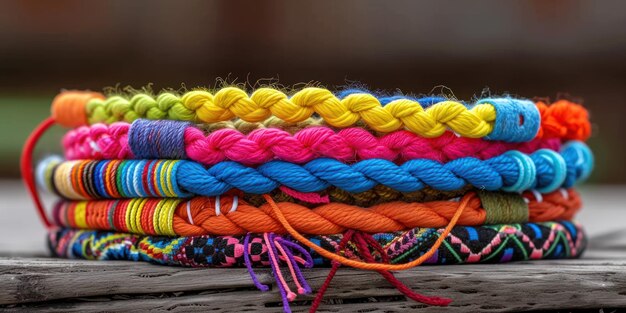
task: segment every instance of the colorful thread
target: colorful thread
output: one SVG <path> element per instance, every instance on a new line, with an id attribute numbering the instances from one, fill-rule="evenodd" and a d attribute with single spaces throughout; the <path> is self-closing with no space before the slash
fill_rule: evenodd
<path id="1" fill-rule="evenodd" d="M 184 122 L 161 120 L 150 120 L 138 119 L 131 124 L 119 122 L 108 125 L 99 123 L 89 126 L 82 126 L 70 131 L 64 136 L 63 143 L 66 159 L 184 159 L 193 160 L 206 165 L 212 165 L 221 161 L 230 160 L 249 165 L 261 164 L 276 159 L 296 163 L 304 163 L 317 158 L 326 157 L 336 159 L 343 162 L 353 162 L 366 159 L 383 159 L 400 162 L 419 158 L 445 162 L 464 157 L 474 157 L 482 160 L 494 157 L 510 150 L 518 150 L 524 153 L 531 153 L 539 149 L 545 148 L 558 151 L 561 143 L 558 139 L 538 139 L 522 143 L 509 143 L 456 136 L 453 132 L 444 132 L 441 136 L 434 138 L 424 138 L 407 131 L 397 131 L 378 137 L 361 128 L 349 128 L 337 131 L 327 127 L 311 127 L 302 129 L 293 135 L 283 129 L 271 128 L 257 129 L 246 135 L 234 129 L 220 129 L 205 135 L 203 131 Z"/>
<path id="2" fill-rule="evenodd" d="M 333 186 L 352 192 L 363 192 L 381 184 L 402 192 L 412 192 L 427 187 L 447 191 L 457 190 L 469 185 L 489 191 L 501 190 L 509 192 L 519 192 L 536 188 L 544 192 L 550 192 L 560 187 L 568 188 L 592 170 L 593 162 L 591 151 L 581 142 L 565 145 L 560 155 L 550 150 L 542 149 L 528 156 L 514 150 L 484 161 L 474 158 L 462 158 L 443 164 L 428 159 L 416 159 L 408 161 L 399 166 L 387 160 L 377 159 L 366 160 L 350 165 L 331 159 L 317 159 L 301 165 L 279 161 L 272 161 L 255 168 L 246 167 L 236 162 L 224 161 L 206 169 L 201 164 L 189 161 L 168 160 L 90 161 L 66 161 L 54 167 L 53 184 L 58 194 L 68 199 L 128 198 L 145 197 L 187 197 L 191 195 L 216 196 L 235 188 L 247 193 L 262 194 L 270 192 L 281 185 L 300 192 L 317 192 Z"/>
<path id="3" fill-rule="evenodd" d="M 141 160 L 79 160 L 64 162 L 51 158 L 41 163 L 36 171 L 39 184 L 69 199 L 113 198 L 118 200 L 59 202 L 53 213 L 57 225 L 169 236 L 172 238 L 62 230 L 50 236 L 50 245 L 58 253 L 78 257 L 146 260 L 170 265 L 175 257 L 193 266 L 245 264 L 259 290 L 268 290 L 255 278 L 253 258 L 270 266 L 287 312 L 295 296 L 279 266 L 286 265 L 299 294 L 310 292 L 299 266 L 311 266 L 317 260 L 333 267 L 310 308 L 315 311 L 340 264 L 378 272 L 408 298 L 430 305 L 448 306 L 450 299 L 420 295 L 403 285 L 390 271 L 408 269 L 431 261 L 447 251 L 459 262 L 497 261 L 578 256 L 585 245 L 584 235 L 578 225 L 557 220 L 571 219 L 580 208 L 580 199 L 575 191 L 562 189 L 590 176 L 593 166 L 593 154 L 583 142 L 591 133 L 587 110 L 563 99 L 551 105 L 510 98 L 481 99 L 470 106 L 440 97 L 414 98 L 404 96 L 378 97 L 364 90 L 344 90 L 336 95 L 322 88 L 305 88 L 290 96 L 272 88 L 261 88 L 249 95 L 238 88 L 227 87 L 216 92 L 190 91 L 181 96 L 167 92 L 157 97 L 138 93 L 131 98 L 108 97 L 89 92 L 65 92 L 54 99 L 52 116 L 35 129 L 24 147 L 21 170 L 45 225 L 51 227 L 33 183 L 32 152 L 41 134 L 56 122 L 68 126 L 125 121 L 136 123 L 82 127 L 69 133 L 64 140 L 68 156 L 94 158 L 137 158 Z M 439 198 L 456 194 L 463 197 L 423 203 L 393 201 L 389 199 Z M 239 250 L 217 255 L 196 249 L 221 249 L 226 246 Z M 428 242 L 418 254 L 407 251 L 416 247 L 415 239 Z M 365 126 L 337 131 L 325 126 L 307 127 L 324 123 L 334 127 Z M 334 202 L 371 203 L 369 208 Z M 227 240 L 214 247 L 205 244 L 212 240 Z M 195 126 L 175 120 L 213 124 Z M 266 203 L 256 206 L 247 201 L 260 202 L 259 193 Z M 526 221 L 546 223 L 499 225 Z M 144 256 L 135 244 L 149 249 Z M 384 246 L 382 236 L 395 241 Z M 194 195 L 217 196 L 185 199 Z M 182 246 L 190 239 L 195 247 Z M 225 262 L 206 259 L 224 257 Z M 224 235 L 228 237 L 210 237 L 205 234 Z M 282 198 L 293 202 L 275 203 Z M 430 235 L 415 236 L 414 231 Z"/>
<path id="4" fill-rule="evenodd" d="M 247 246 L 252 267 L 269 267 L 268 249 L 261 234 L 250 234 L 249 245 L 243 244 L 246 235 L 236 236 L 202 236 L 180 237 L 150 236 L 88 230 L 59 229 L 50 233 L 49 240 L 50 249 L 56 257 L 104 260 L 119 260 L 146 261 L 151 263 L 194 267 L 245 267 L 243 252 Z M 496 263 L 535 259 L 555 259 L 580 257 L 586 246 L 586 236 L 581 226 L 575 222 L 560 221 L 552 222 L 475 226 L 458 226 L 453 228 L 437 251 L 424 264 L 436 264 L 441 265 L 471 263 Z M 415 228 L 404 232 L 380 233 L 373 235 L 389 256 L 392 264 L 410 261 L 424 254 L 432 245 L 433 241 L 441 235 L 443 229 L 427 228 Z M 340 234 L 325 236 L 308 236 L 309 240 L 326 250 L 334 250 L 344 236 Z M 332 261 L 322 257 L 313 250 L 305 248 L 311 255 L 315 267 L 329 267 Z M 345 255 L 358 260 L 358 255 L 353 245 L 347 245 Z M 380 256 L 375 251 L 373 254 L 377 262 L 381 262 Z M 297 242 L 287 237 L 282 237 L 288 241 Z M 294 255 L 304 257 L 298 252 L 294 251 Z"/>
<path id="5" fill-rule="evenodd" d="M 214 235 L 233 235 L 270 232 L 284 235 L 286 231 L 272 213 L 268 204 L 257 207 L 229 196 L 214 198 L 198 197 L 186 201 L 179 199 L 144 199 L 84 201 L 61 201 L 53 209 L 53 218 L 56 225 L 84 229 L 108 230 L 141 234 L 177 236 Z M 416 227 L 441 227 L 447 225 L 459 206 L 461 200 L 449 200 L 420 203 L 389 202 L 366 208 L 336 203 L 323 204 L 312 209 L 286 201 L 277 205 L 288 221 L 298 232 L 309 234 L 338 234 L 350 229 L 369 233 L 399 231 Z M 574 189 L 541 195 L 541 200 L 532 192 L 525 193 L 523 199 L 520 195 L 480 192 L 478 198 L 472 191 L 460 199 L 469 199 L 468 206 L 460 217 L 458 225 L 472 225 L 551 221 L 556 220 L 570 220 L 581 207 L 580 197 Z"/>
<path id="6" fill-rule="evenodd" d="M 238 117 L 246 121 L 255 122 L 263 121 L 272 115 L 292 123 L 307 119 L 314 113 L 319 114 L 330 125 L 336 127 L 349 127 L 362 120 L 374 130 L 382 132 L 390 132 L 404 128 L 426 137 L 435 137 L 441 135 L 448 127 L 463 136 L 477 138 L 488 136 L 489 139 L 516 142 L 529 141 L 537 135 L 540 127 L 540 114 L 536 105 L 530 101 L 506 98 L 482 99 L 469 109 L 461 102 L 444 100 L 424 108 L 419 102 L 409 98 L 397 98 L 383 105 L 380 100 L 368 93 L 353 93 L 339 99 L 328 90 L 319 88 L 304 88 L 290 97 L 280 91 L 269 88 L 259 88 L 249 96 L 245 91 L 232 87 L 220 89 L 215 95 L 205 91 L 189 91 L 181 97 L 171 93 L 163 93 L 155 98 L 146 94 L 137 94 L 128 100 L 117 95 L 103 100 L 96 96 L 87 102 L 83 93 L 70 93 L 59 98 L 53 104 L 53 110 L 57 115 L 72 114 L 79 111 L 73 107 L 82 106 L 84 112 L 75 120 L 70 118 L 64 119 L 65 126 L 74 127 L 82 125 L 86 114 L 90 124 L 101 122 L 109 124 L 118 121 L 131 122 L 139 118 L 184 120 L 188 121 L 210 123 L 228 120 Z M 551 133 L 545 130 L 542 134 L 545 138 L 552 138 Z M 71 99 L 74 95 L 82 101 L 80 105 L 76 105 L 77 100 Z M 585 110 L 578 106 L 571 106 L 570 110 Z M 545 114 L 553 113 L 546 109 Z M 558 121 L 558 115 L 553 120 Z"/>

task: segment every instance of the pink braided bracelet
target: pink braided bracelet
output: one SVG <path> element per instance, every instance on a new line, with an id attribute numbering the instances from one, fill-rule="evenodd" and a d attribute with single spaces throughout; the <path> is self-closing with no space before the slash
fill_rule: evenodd
<path id="1" fill-rule="evenodd" d="M 475 157 L 481 159 L 487 159 L 511 150 L 518 150 L 524 153 L 531 153 L 539 149 L 545 148 L 558 151 L 561 144 L 559 139 L 535 139 L 529 142 L 519 143 L 509 143 L 456 136 L 452 131 L 435 138 L 425 138 L 404 130 L 392 132 L 379 137 L 361 128 L 346 128 L 338 131 L 325 126 L 313 126 L 302 129 L 293 134 L 279 128 L 260 128 L 246 134 L 234 129 L 225 128 L 206 134 L 200 129 L 185 123 L 180 140 L 184 151 L 177 151 L 184 158 L 210 165 L 226 160 L 236 161 L 248 165 L 260 164 L 275 159 L 296 163 L 304 163 L 316 158 L 326 157 L 348 162 L 377 158 L 401 162 L 412 159 L 423 158 L 444 162 L 464 157 Z M 124 122 L 119 122 L 108 125 L 98 123 L 91 126 L 82 126 L 68 132 L 63 139 L 66 159 L 133 159 L 137 153 L 133 153 L 133 146 L 140 143 L 129 142 L 129 133 L 137 122 L 132 125 Z M 157 130 L 152 129 L 150 135 L 144 135 L 141 145 L 158 146 L 163 141 L 163 135 Z M 158 151 L 149 157 L 156 158 L 173 158 L 168 155 L 160 155 Z M 168 141 L 175 140 L 168 137 Z"/>

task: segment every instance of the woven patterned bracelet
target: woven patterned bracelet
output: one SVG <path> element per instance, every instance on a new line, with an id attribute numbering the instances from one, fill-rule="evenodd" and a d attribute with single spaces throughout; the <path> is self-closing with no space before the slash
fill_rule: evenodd
<path id="1" fill-rule="evenodd" d="M 349 229 L 370 233 L 399 231 L 417 227 L 445 227 L 456 212 L 460 202 L 466 198 L 469 202 L 457 224 L 465 226 L 561 220 L 570 220 L 581 207 L 580 199 L 576 191 L 562 191 L 537 197 L 531 193 L 526 194 L 525 202 L 521 195 L 487 192 L 469 193 L 457 201 L 437 201 L 421 203 L 389 202 L 367 208 L 335 203 L 323 204 L 312 209 L 288 202 L 277 203 L 278 207 L 294 230 L 304 234 L 325 235 L 342 233 Z M 178 236 L 209 235 L 238 235 L 248 233 L 286 233 L 285 229 L 272 213 L 269 204 L 257 208 L 240 200 L 238 196 L 210 198 L 200 197 L 185 201 L 181 199 L 144 199 L 59 202 L 54 210 L 53 217 L 57 225 L 85 229 L 108 230 L 141 234 Z"/>
<path id="2" fill-rule="evenodd" d="M 422 158 L 445 162 L 465 157 L 474 157 L 482 160 L 497 156 L 507 151 L 517 150 L 523 153 L 531 153 L 543 148 L 560 151 L 560 141 L 556 139 L 537 139 L 522 143 L 509 143 L 472 138 L 460 137 L 451 132 L 446 132 L 435 138 L 424 138 L 407 131 L 396 131 L 379 137 L 361 128 L 348 128 L 336 131 L 328 127 L 311 127 L 305 128 L 292 135 L 287 131 L 276 128 L 266 128 L 254 130 L 247 135 L 235 129 L 220 129 L 205 135 L 203 131 L 186 122 L 159 120 L 154 121 L 139 119 L 130 124 L 117 122 L 110 125 L 100 124 L 89 126 L 82 126 L 70 131 L 64 136 L 63 143 L 66 158 L 70 160 L 77 159 L 182 159 L 193 160 L 206 165 L 213 165 L 221 161 L 230 160 L 249 165 L 261 164 L 275 159 L 296 163 L 304 163 L 317 158 L 326 157 L 349 163 L 366 159 L 384 159 L 401 163 L 407 160 Z"/>
<path id="3" fill-rule="evenodd" d="M 248 255 L 251 265 L 266 267 L 270 265 L 267 243 L 261 234 L 253 234 L 241 236 L 206 236 L 174 237 L 133 235 L 123 233 L 62 229 L 50 233 L 49 240 L 50 248 L 56 256 L 87 259 L 147 261 L 153 263 L 184 266 L 245 267 L 244 253 Z M 435 254 L 423 264 L 499 263 L 518 260 L 576 258 L 580 256 L 586 247 L 586 237 L 580 225 L 572 222 L 555 222 L 477 226 L 475 227 L 461 226 L 454 227 Z M 410 261 L 425 253 L 443 229 L 425 228 L 417 228 L 403 232 L 373 234 L 393 263 Z M 310 237 L 310 239 L 322 248 L 332 251 L 336 249 L 342 235 Z M 330 261 L 311 250 L 307 250 L 315 266 L 330 266 Z M 355 259 L 360 255 L 355 246 L 347 246 L 346 255 Z M 294 255 L 304 259 L 309 259 L 298 250 L 292 249 Z M 286 241 L 291 241 L 288 236 L 279 238 Z M 381 262 L 380 255 L 377 254 L 377 262 Z"/>
<path id="4" fill-rule="evenodd" d="M 560 110 L 539 107 L 530 101 L 510 98 L 479 99 L 470 109 L 460 102 L 443 99 L 428 98 L 429 103 L 421 104 L 419 99 L 406 97 L 378 98 L 367 92 L 351 90 L 342 92 L 337 96 L 328 90 L 319 88 L 304 88 L 289 97 L 281 91 L 269 88 L 259 88 L 250 95 L 238 88 L 226 87 L 213 94 L 205 91 L 191 91 L 180 97 L 172 93 L 162 93 L 156 98 L 146 94 L 137 94 L 129 99 L 118 96 L 107 98 L 98 93 L 70 91 L 60 94 L 53 103 L 53 117 L 61 124 L 72 127 L 100 122 L 109 123 L 120 121 L 131 122 L 138 118 L 183 120 L 208 123 L 224 121 L 238 117 L 246 121 L 255 122 L 262 121 L 273 115 L 288 122 L 301 122 L 317 112 L 328 124 L 337 127 L 349 127 L 362 120 L 375 131 L 390 132 L 404 128 L 426 137 L 437 137 L 449 128 L 463 136 L 475 138 L 485 137 L 491 140 L 522 142 L 532 140 L 539 132 L 543 138 L 562 138 L 562 129 L 566 129 L 564 139 L 584 140 L 589 136 L 590 128 L 587 113 L 581 106 L 564 101 L 558 104 L 568 108 Z M 540 120 L 547 122 L 549 126 L 540 131 Z M 568 112 L 567 116 L 552 113 L 557 112 Z"/>

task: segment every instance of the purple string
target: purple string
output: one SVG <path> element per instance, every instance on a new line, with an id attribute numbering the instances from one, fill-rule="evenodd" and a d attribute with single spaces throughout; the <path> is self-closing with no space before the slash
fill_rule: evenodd
<path id="1" fill-rule="evenodd" d="M 274 261 L 270 260 L 270 264 L 272 268 L 272 273 L 277 283 L 281 296 L 283 304 L 283 308 L 284 312 L 291 313 L 289 302 L 286 291 L 280 282 L 280 278 L 279 278 L 277 273 L 280 269 L 275 265 L 278 264 L 278 260 Z M 268 233 L 268 240 L 265 241 L 269 249 L 271 249 L 275 257 L 279 254 L 278 253 L 273 241 L 273 233 Z M 269 257 L 271 257 L 268 252 Z"/>
<path id="2" fill-rule="evenodd" d="M 128 142 L 133 153 L 137 159 L 188 159 L 185 148 L 184 135 L 185 130 L 190 124 L 186 122 L 162 120 L 154 120 L 138 119 L 131 124 L 128 135 Z"/>
<path id="3" fill-rule="evenodd" d="M 252 266 L 248 250 L 249 250 L 250 233 L 247 233 L 244 239 L 244 253 L 243 251 L 244 262 L 254 284 L 259 290 L 264 291 L 264 292 L 269 290 L 269 286 L 268 286 L 264 284 L 260 283 L 257 276 L 254 271 Z"/>
<path id="4" fill-rule="evenodd" d="M 298 250 L 298 251 L 305 259 L 305 263 L 302 265 L 308 268 L 312 268 L 313 266 L 313 262 L 311 254 L 305 249 L 299 245 L 291 241 L 285 239 L 281 237 L 277 237 L 277 242 L 278 240 L 281 244 L 290 248 Z"/>
<path id="5" fill-rule="evenodd" d="M 299 281 L 305 294 L 309 294 L 313 291 L 306 281 L 300 269 L 299 264 L 294 256 L 293 248 L 302 255 L 305 267 L 310 268 L 314 265 L 311 254 L 299 245 L 283 238 L 272 233 L 268 233 L 265 242 L 268 249 L 271 249 L 273 255 L 268 253 L 272 270 L 272 274 L 277 283 L 281 296 L 283 304 L 283 308 L 285 312 L 291 312 L 289 305 L 289 300 L 285 289 L 278 275 L 279 268 L 278 267 L 280 260 L 278 250 L 275 243 L 281 244 L 286 259 L 285 262 L 289 262 L 293 268 L 295 275 L 294 279 Z M 243 241 L 244 249 L 243 254 L 244 262 L 254 284 L 260 291 L 268 291 L 270 287 L 261 283 L 253 269 L 249 253 L 251 233 L 247 233 Z"/>
<path id="6" fill-rule="evenodd" d="M 275 240 L 282 245 L 284 250 L 287 255 L 287 261 L 291 263 L 298 280 L 304 289 L 304 294 L 309 294 L 312 292 L 311 288 L 308 284 L 303 276 L 290 248 L 285 244 L 287 241 L 279 237 Z M 307 258 L 312 258 L 309 254 Z"/>

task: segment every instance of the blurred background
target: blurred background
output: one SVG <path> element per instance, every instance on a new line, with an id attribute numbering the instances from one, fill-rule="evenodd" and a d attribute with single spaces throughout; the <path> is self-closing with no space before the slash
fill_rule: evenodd
<path id="1" fill-rule="evenodd" d="M 16 240 L 0 240 L 0 255 L 44 251 L 44 229 L 40 226 L 23 187 L 19 182 L 18 155 L 27 135 L 48 114 L 51 100 L 62 89 L 140 88 L 149 86 L 152 90 L 218 86 L 222 83 L 279 83 L 289 86 L 305 83 L 317 83 L 330 88 L 339 88 L 359 82 L 372 89 L 420 94 L 432 92 L 449 94 L 467 100 L 484 95 L 510 94 L 530 98 L 568 96 L 583 101 L 591 113 L 595 133 L 589 142 L 596 155 L 597 167 L 590 184 L 582 188 L 583 196 L 594 208 L 582 211 L 580 218 L 592 234 L 601 234 L 611 227 L 622 228 L 623 219 L 615 218 L 616 214 L 623 214 L 623 188 L 616 185 L 626 182 L 626 147 L 624 143 L 626 110 L 626 2 L 547 0 L 515 1 L 313 1 L 113 1 L 91 2 L 72 0 L 43 1 L 23 0 L 0 0 L 0 199 L 0 236 L 13 239 L 17 230 L 29 229 Z M 38 154 L 59 152 L 62 129 L 56 129 L 39 145 Z"/>
<path id="2" fill-rule="evenodd" d="M 449 1 L 322 1 L 308 2 L 282 1 L 186 1 L 184 5 L 176 1 L 16 1 L 3 1 L 0 16 L 0 134 L 0 177 L 18 178 L 18 155 L 28 132 L 48 114 L 51 99 L 63 88 L 101 90 L 106 87 L 150 87 L 154 89 L 220 85 L 220 79 L 232 83 L 278 82 L 288 86 L 304 82 L 316 82 L 333 89 L 359 82 L 370 88 L 419 94 L 433 91 L 451 93 L 461 99 L 470 99 L 485 93 L 554 98 L 565 95 L 582 100 L 591 112 L 595 131 L 590 143 L 596 154 L 598 166 L 591 181 L 602 183 L 626 183 L 626 148 L 623 142 L 626 93 L 626 3 L 622 1 L 572 1 L 562 0 L 453 2 Z M 43 152 L 58 151 L 61 129 L 43 144 Z"/>

